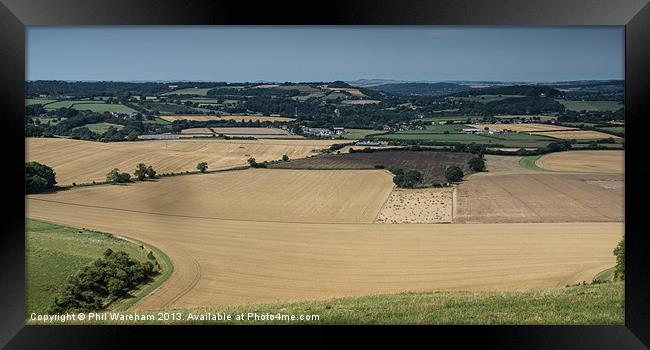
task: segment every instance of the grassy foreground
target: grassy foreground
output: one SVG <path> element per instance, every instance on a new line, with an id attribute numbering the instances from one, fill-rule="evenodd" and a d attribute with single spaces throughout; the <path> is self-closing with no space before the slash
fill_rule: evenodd
<path id="1" fill-rule="evenodd" d="M 623 281 L 521 292 L 452 292 L 415 293 L 341 298 L 328 300 L 245 306 L 200 308 L 185 310 L 162 310 L 137 313 L 138 320 L 70 321 L 66 324 L 410 324 L 433 325 L 458 324 L 491 325 L 558 325 L 624 325 L 624 304 Z M 278 320 L 279 315 L 292 315 L 296 317 L 318 315 L 318 320 Z M 232 320 L 200 320 L 207 315 L 230 315 Z M 276 320 L 263 319 L 264 315 L 273 315 Z M 255 320 L 249 313 L 254 313 L 262 319 Z M 243 315 L 244 321 L 236 321 L 237 315 Z M 43 324 L 36 322 L 27 320 L 29 324 Z M 195 320 L 189 320 L 190 314 Z"/>
<path id="2" fill-rule="evenodd" d="M 146 254 L 151 250 L 161 266 L 162 273 L 155 278 L 153 282 L 144 286 L 138 290 L 129 298 L 118 301 L 109 306 L 109 310 L 125 310 L 146 295 L 159 286 L 171 275 L 173 268 L 171 261 L 164 253 L 154 247 L 138 242 L 133 242 L 118 238 L 108 234 L 93 231 L 76 229 L 31 219 L 26 219 L 26 315 L 32 312 L 46 314 L 53 301 L 58 287 L 64 284 L 68 277 L 80 271 L 84 266 L 101 257 L 104 251 L 109 248 L 115 251 L 124 251 L 135 259 L 143 262 L 148 261 Z"/>

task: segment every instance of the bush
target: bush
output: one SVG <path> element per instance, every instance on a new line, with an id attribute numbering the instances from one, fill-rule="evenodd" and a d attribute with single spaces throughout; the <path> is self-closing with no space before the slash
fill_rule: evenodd
<path id="1" fill-rule="evenodd" d="M 616 264 L 614 272 L 614 278 L 616 279 L 625 280 L 625 241 L 624 239 L 619 242 L 617 246 L 612 253 L 616 256 Z"/>
<path id="2" fill-rule="evenodd" d="M 445 175 L 446 179 L 450 182 L 457 182 L 461 181 L 464 175 L 463 170 L 456 166 L 451 166 L 446 169 Z"/>
<path id="3" fill-rule="evenodd" d="M 56 183 L 55 176 L 56 175 L 52 168 L 43 164 L 36 162 L 25 162 L 25 189 L 27 194 L 41 192 L 53 189 Z"/>
<path id="4" fill-rule="evenodd" d="M 198 164 L 196 168 L 202 173 L 205 173 L 208 167 L 208 163 L 206 162 L 201 162 L 199 163 Z"/>
<path id="5" fill-rule="evenodd" d="M 126 183 L 131 182 L 131 178 L 130 174 L 126 173 L 120 173 L 118 168 L 115 168 L 109 172 L 106 177 L 106 181 L 112 183 Z"/>
<path id="6" fill-rule="evenodd" d="M 286 154 L 282 156 L 282 160 L 286 162 L 289 161 L 289 158 Z"/>
<path id="7" fill-rule="evenodd" d="M 474 171 L 479 172 L 485 171 L 485 162 L 483 158 L 479 157 L 473 157 L 473 158 L 469 160 L 468 164 L 470 168 Z"/>
<path id="8" fill-rule="evenodd" d="M 156 177 L 156 172 L 151 165 L 146 168 L 146 175 L 151 179 L 157 178 Z"/>
<path id="9" fill-rule="evenodd" d="M 145 178 L 147 174 L 147 168 L 145 164 L 143 163 L 139 163 L 137 166 L 135 172 L 134 170 L 134 174 L 138 179 L 139 181 L 143 181 Z"/>

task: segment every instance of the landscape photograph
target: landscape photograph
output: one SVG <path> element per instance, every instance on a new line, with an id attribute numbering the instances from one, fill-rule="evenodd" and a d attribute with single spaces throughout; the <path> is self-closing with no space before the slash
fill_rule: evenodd
<path id="1" fill-rule="evenodd" d="M 34 26 L 26 31 L 25 150 L 25 219 L 26 323 L 34 325 L 168 325 L 172 324 L 379 325 L 624 325 L 625 121 L 624 26 L 523 27 L 459 26 Z"/>

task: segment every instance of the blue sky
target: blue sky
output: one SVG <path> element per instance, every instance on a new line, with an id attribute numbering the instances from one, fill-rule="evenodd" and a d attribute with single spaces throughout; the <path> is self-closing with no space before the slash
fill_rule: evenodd
<path id="1" fill-rule="evenodd" d="M 153 27 L 113 27 L 28 27 L 27 32 L 27 79 L 132 81 L 141 80 L 242 81 L 327 81 L 367 78 L 417 81 L 478 80 L 512 81 L 550 81 L 624 78 L 624 27 L 450 27 L 434 26 L 400 27 L 219 27 Z"/>

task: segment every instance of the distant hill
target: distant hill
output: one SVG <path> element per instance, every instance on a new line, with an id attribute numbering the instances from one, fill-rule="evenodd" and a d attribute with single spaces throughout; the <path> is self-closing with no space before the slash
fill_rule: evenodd
<path id="1" fill-rule="evenodd" d="M 463 85 L 452 83 L 447 83 L 442 82 L 438 83 L 398 83 L 386 84 L 375 86 L 369 86 L 367 89 L 385 92 L 393 94 L 411 96 L 439 96 L 453 94 L 459 92 L 465 91 L 470 89 L 470 87 Z"/>
<path id="2" fill-rule="evenodd" d="M 548 86 L 538 85 L 514 85 L 512 86 L 504 86 L 475 89 L 454 93 L 453 96 L 460 96 L 464 97 L 482 95 L 511 95 L 536 96 L 543 94 L 548 97 L 558 96 L 562 94 L 559 90 Z"/>

